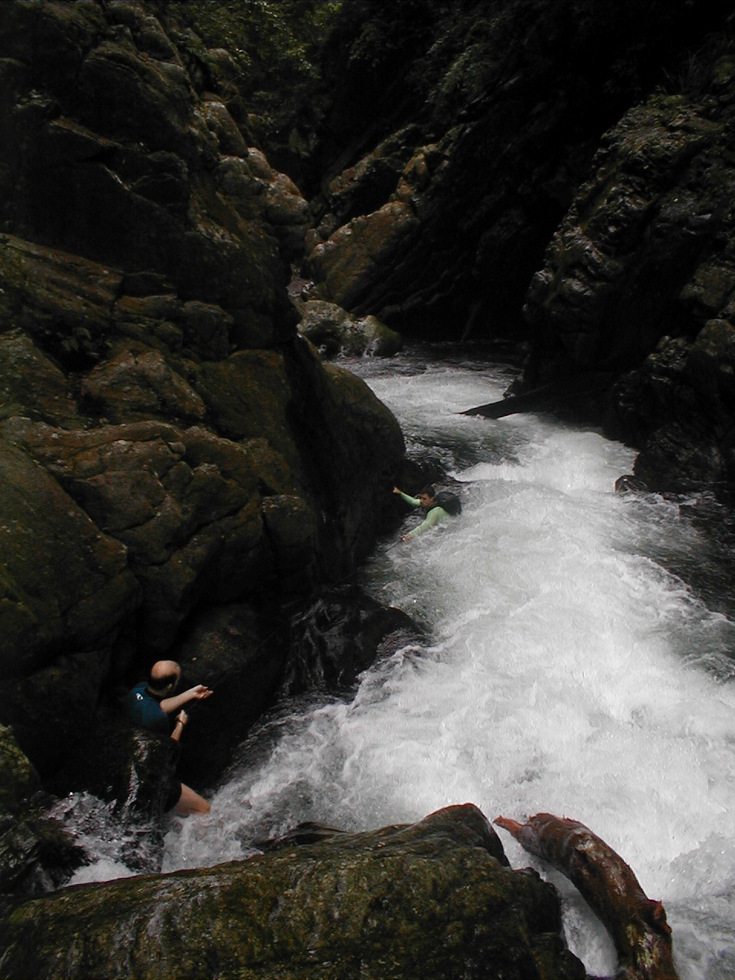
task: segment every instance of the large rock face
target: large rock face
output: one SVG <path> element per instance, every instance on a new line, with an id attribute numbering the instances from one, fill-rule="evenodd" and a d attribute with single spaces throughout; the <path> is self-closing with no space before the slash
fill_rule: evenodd
<path id="1" fill-rule="evenodd" d="M 654 488 L 683 491 L 698 487 L 731 488 L 735 480 L 733 349 L 735 333 L 735 271 L 732 258 L 735 230 L 732 190 L 735 172 L 730 146 L 735 117 L 735 52 L 730 35 L 715 36 L 690 67 L 684 94 L 657 94 L 627 113 L 607 135 L 595 161 L 592 177 L 584 184 L 549 247 L 544 268 L 533 279 L 526 308 L 535 332 L 535 350 L 525 378 L 530 385 L 598 373 L 608 386 L 617 379 L 611 395 L 596 410 L 613 431 L 642 448 L 635 472 Z"/>
<path id="2" fill-rule="evenodd" d="M 605 130 L 660 77 L 662 64 L 673 69 L 682 53 L 723 19 L 709 3 L 694 8 L 684 3 L 568 0 L 504 0 L 490 5 L 469 0 L 447 6 L 433 2 L 375 3 L 345 5 L 341 22 L 325 51 L 325 75 L 331 82 L 331 108 L 320 131 L 321 188 L 312 205 L 320 221 L 307 238 L 307 259 L 321 299 L 332 300 L 358 314 L 372 313 L 399 330 L 478 338 L 520 332 L 523 296 L 551 235 L 568 208 Z"/>
<path id="3" fill-rule="evenodd" d="M 316 283 L 309 296 L 337 302 L 357 315 L 374 314 L 404 332 L 465 338 L 530 335 L 531 355 L 523 383 L 525 390 L 551 384 L 557 410 L 598 424 L 643 449 L 636 471 L 653 487 L 679 491 L 706 484 L 721 491 L 733 484 L 730 328 L 733 296 L 731 162 L 733 49 L 729 11 L 715 4 L 527 1 L 387 4 L 347 4 L 325 49 L 324 74 L 332 88 L 321 104 L 323 123 L 315 132 L 319 182 L 311 205 L 317 220 L 306 236 L 308 267 Z"/>
<path id="4" fill-rule="evenodd" d="M 43 775 L 57 770 L 94 729 L 96 713 L 115 686 L 130 684 L 159 656 L 178 658 L 192 682 L 217 680 L 209 711 L 233 738 L 239 737 L 277 689 L 286 655 L 281 608 L 323 581 L 339 580 L 367 552 L 380 526 L 380 501 L 404 452 L 398 424 L 362 382 L 336 367 L 324 368 L 315 352 L 296 332 L 297 314 L 288 297 L 289 264 L 302 249 L 309 207 L 290 179 L 272 169 L 261 149 L 250 147 L 219 96 L 212 94 L 146 5 L 138 3 L 19 2 L 0 4 L 0 342 L 1 602 L 4 644 L 0 715 Z M 226 740 L 213 740 L 200 768 L 213 776 L 226 762 Z M 227 654 L 204 658 L 202 644 Z M 257 679 L 244 707 L 240 691 Z M 227 63 L 220 51 L 211 63 Z"/>
<path id="5" fill-rule="evenodd" d="M 5 146 L 2 173 L 3 220 L 19 235 L 121 269 L 129 277 L 121 295 L 174 293 L 180 300 L 219 304 L 231 315 L 231 341 L 240 346 L 260 346 L 288 335 L 289 315 L 283 289 L 285 269 L 278 255 L 278 235 L 266 212 L 292 196 L 296 204 L 287 223 L 305 228 L 306 206 L 293 185 L 285 184 L 257 151 L 251 155 L 222 103 L 196 89 L 175 48 L 143 5 L 131 2 L 70 4 L 22 2 L 4 5 L 2 35 L 5 98 L 2 116 Z"/>
<path id="6" fill-rule="evenodd" d="M 121 880 L 100 886 L 80 886 L 16 906 L 0 925 L 0 970 L 6 979 L 29 977 L 184 977 L 340 980 L 349 977 L 439 980 L 470 977 L 489 980 L 584 980 L 584 966 L 566 949 L 562 938 L 559 901 L 554 889 L 531 870 L 517 872 L 509 869 L 499 840 L 480 811 L 469 805 L 439 811 L 417 824 L 357 834 L 336 834 L 321 842 L 283 848 L 258 857 L 205 870 Z"/>

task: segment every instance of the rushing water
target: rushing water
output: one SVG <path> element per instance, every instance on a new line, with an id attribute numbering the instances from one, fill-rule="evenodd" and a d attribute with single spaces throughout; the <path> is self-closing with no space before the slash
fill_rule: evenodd
<path id="1" fill-rule="evenodd" d="M 167 835 L 164 870 L 211 864 L 253 853 L 253 841 L 282 833 L 304 819 L 355 830 L 417 819 L 444 805 L 472 801 L 491 819 L 499 814 L 520 819 L 543 810 L 581 820 L 628 861 L 649 897 L 662 900 L 673 931 L 676 960 L 682 980 L 724 980 L 735 976 L 735 625 L 719 604 L 705 601 L 671 570 L 706 563 L 707 547 L 679 502 L 614 492 L 614 479 L 632 469 L 633 451 L 598 435 L 531 414 L 490 421 L 457 413 L 500 397 L 509 379 L 504 369 L 456 359 L 421 361 L 416 353 L 386 362 L 370 361 L 355 367 L 400 420 L 412 455 L 437 458 L 461 488 L 463 516 L 407 544 L 384 541 L 362 573 L 361 582 L 373 595 L 412 614 L 430 632 L 430 645 L 405 650 L 366 672 L 354 699 L 288 705 L 248 741 L 213 800 L 210 816 L 172 821 Z M 591 972 L 613 972 L 616 960 L 606 935 L 571 886 L 499 831 L 513 867 L 536 866 L 563 893 L 567 941 Z"/>

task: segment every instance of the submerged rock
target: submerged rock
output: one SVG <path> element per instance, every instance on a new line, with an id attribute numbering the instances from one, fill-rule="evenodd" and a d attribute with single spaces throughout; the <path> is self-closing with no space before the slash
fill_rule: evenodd
<path id="1" fill-rule="evenodd" d="M 311 601 L 306 609 L 293 615 L 290 622 L 291 642 L 281 692 L 288 696 L 316 690 L 339 692 L 353 688 L 360 673 L 376 661 L 388 657 L 403 647 L 421 642 L 424 637 L 420 628 L 407 614 L 394 607 L 385 607 L 355 586 L 344 586 L 338 589 L 325 590 Z"/>

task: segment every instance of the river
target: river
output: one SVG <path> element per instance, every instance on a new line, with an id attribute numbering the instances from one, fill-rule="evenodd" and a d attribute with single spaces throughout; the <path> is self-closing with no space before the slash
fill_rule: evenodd
<path id="1" fill-rule="evenodd" d="M 543 810 L 581 820 L 628 861 L 649 897 L 663 901 L 673 933 L 676 963 L 682 980 L 731 980 L 735 975 L 735 635 L 729 590 L 711 550 L 692 518 L 700 502 L 614 492 L 615 479 L 632 469 L 633 451 L 598 434 L 531 413 L 491 421 L 458 413 L 501 397 L 513 371 L 449 351 L 439 359 L 417 349 L 386 362 L 376 359 L 350 364 L 399 418 L 412 456 L 437 458 L 461 489 L 463 515 L 407 544 L 384 540 L 361 573 L 360 583 L 374 596 L 409 613 L 430 631 L 428 646 L 407 648 L 365 673 L 355 697 L 285 706 L 248 740 L 213 799 L 207 818 L 172 821 L 166 837 L 165 870 L 207 865 L 253 853 L 253 841 L 282 833 L 301 820 L 314 820 L 348 830 L 416 820 L 447 804 L 473 802 L 491 819 L 500 814 L 519 819 Z M 615 959 L 609 940 L 570 884 L 498 830 L 513 867 L 534 866 L 562 890 L 567 941 L 591 973 L 614 973 Z M 407 507 L 406 527 L 418 519 Z"/>

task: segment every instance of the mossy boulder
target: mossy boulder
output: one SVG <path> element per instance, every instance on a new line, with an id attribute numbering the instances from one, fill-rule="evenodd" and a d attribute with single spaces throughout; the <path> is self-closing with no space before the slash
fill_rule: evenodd
<path id="1" fill-rule="evenodd" d="M 6 78 L 11 85 L 0 109 L 0 124 L 8 136 L 2 158 L 5 227 L 27 240 L 40 242 L 128 272 L 163 275 L 179 298 L 223 307 L 231 317 L 233 343 L 257 347 L 281 339 L 291 328 L 294 317 L 284 292 L 295 240 L 304 233 L 306 206 L 292 183 L 284 183 L 261 156 L 251 168 L 246 146 L 241 146 L 236 179 L 225 165 L 221 147 L 222 111 L 214 123 L 203 91 L 188 73 L 175 46 L 143 4 L 118 1 L 107 8 L 54 2 L 41 6 L 21 0 L 0 9 L 0 56 L 23 67 Z M 279 240 L 289 243 L 281 253 Z"/>
<path id="2" fill-rule="evenodd" d="M 300 306 L 301 318 L 298 329 L 319 351 L 322 356 L 329 359 L 338 355 L 357 356 L 364 354 L 387 357 L 399 352 L 404 344 L 400 335 L 372 315 L 358 317 L 349 313 L 340 306 L 320 300 L 309 300 Z"/>
<path id="3" fill-rule="evenodd" d="M 0 437 L 0 471 L 3 487 L 0 503 L 3 531 L 2 597 L 5 652 L 2 679 L 23 676 L 50 663 L 64 650 L 86 648 L 114 629 L 137 602 L 139 590 L 128 566 L 123 543 L 103 533 L 90 517 L 42 466 L 22 446 L 19 433 L 11 434 L 6 430 Z"/>
<path id="4" fill-rule="evenodd" d="M 336 833 L 317 843 L 284 847 L 250 859 L 203 870 L 115 881 L 99 886 L 80 886 L 34 901 L 17 903 L 0 922 L 3 976 L 10 980 L 23 977 L 52 978 L 203 976 L 214 978 L 343 980 L 348 977 L 442 980 L 472 976 L 481 980 L 583 980 L 584 966 L 566 949 L 562 937 L 559 899 L 554 889 L 533 871 L 509 869 L 498 838 L 478 809 L 468 804 L 440 810 L 418 823 L 353 834 Z"/>

